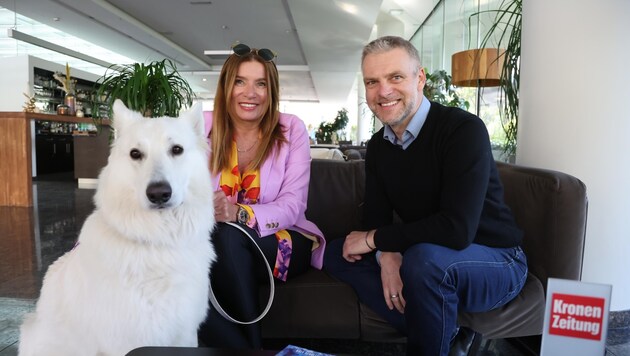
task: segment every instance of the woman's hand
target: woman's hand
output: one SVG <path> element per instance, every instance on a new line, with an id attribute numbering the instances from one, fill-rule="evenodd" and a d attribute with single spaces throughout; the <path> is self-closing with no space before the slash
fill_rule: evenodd
<path id="1" fill-rule="evenodd" d="M 214 193 L 214 197 L 213 201 L 214 205 L 214 216 L 216 222 L 232 222 L 236 221 L 236 214 L 238 210 L 239 206 L 228 201 L 227 198 L 222 190 L 219 190 Z"/>
<path id="2" fill-rule="evenodd" d="M 384 297 L 387 305 L 390 310 L 396 308 L 400 313 L 404 313 L 406 302 L 402 294 L 403 284 L 400 275 L 400 268 L 403 258 L 401 254 L 397 252 L 381 252 L 380 260 L 381 270 L 381 275 Z"/>

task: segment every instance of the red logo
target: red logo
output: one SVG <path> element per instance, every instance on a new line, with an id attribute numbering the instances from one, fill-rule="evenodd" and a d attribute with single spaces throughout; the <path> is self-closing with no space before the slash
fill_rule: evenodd
<path id="1" fill-rule="evenodd" d="M 551 303 L 551 315 L 549 323 L 549 334 L 595 340 L 601 340 L 603 325 L 605 298 L 601 298 L 573 295 L 553 293 Z"/>

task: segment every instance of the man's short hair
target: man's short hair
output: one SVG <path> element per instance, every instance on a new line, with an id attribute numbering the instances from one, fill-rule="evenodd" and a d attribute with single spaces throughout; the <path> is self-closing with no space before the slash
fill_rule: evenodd
<path id="1" fill-rule="evenodd" d="M 419 66 L 421 62 L 419 54 L 417 50 L 413 44 L 407 40 L 398 36 L 384 36 L 374 40 L 369 43 L 363 48 L 361 64 L 367 55 L 381 53 L 397 48 L 401 48 L 405 50 L 411 58 L 416 60 Z"/>

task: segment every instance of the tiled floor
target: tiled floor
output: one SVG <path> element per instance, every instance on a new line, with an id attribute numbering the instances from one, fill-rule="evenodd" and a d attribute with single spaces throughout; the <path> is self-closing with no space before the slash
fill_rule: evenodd
<path id="1" fill-rule="evenodd" d="M 58 174 L 40 178 L 34 182 L 35 204 L 34 208 L 18 208 L 0 207 L 0 356 L 13 356 L 17 354 L 17 342 L 19 334 L 19 327 L 23 314 L 33 309 L 34 302 L 38 295 L 43 275 L 50 264 L 64 253 L 72 248 L 83 222 L 93 209 L 92 197 L 94 190 L 78 189 L 75 181 L 71 179 L 71 174 Z M 336 352 L 345 354 L 368 355 L 397 355 L 402 353 L 400 345 L 376 344 L 330 340 L 300 340 L 300 346 L 324 352 Z M 525 351 L 512 343 L 502 340 L 484 341 L 481 356 L 511 355 L 526 355 Z M 630 330 L 626 329 L 615 330 L 615 339 L 609 339 L 606 356 L 630 355 Z M 282 345 L 274 345 L 274 349 L 282 348 Z"/>

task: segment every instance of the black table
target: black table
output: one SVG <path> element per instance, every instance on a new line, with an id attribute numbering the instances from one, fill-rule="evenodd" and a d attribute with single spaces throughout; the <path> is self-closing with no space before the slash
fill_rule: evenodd
<path id="1" fill-rule="evenodd" d="M 228 349 L 222 348 L 205 348 L 183 347 L 140 347 L 129 352 L 126 356 L 175 356 L 173 355 L 182 356 L 274 356 L 280 351 L 260 350 Z"/>

